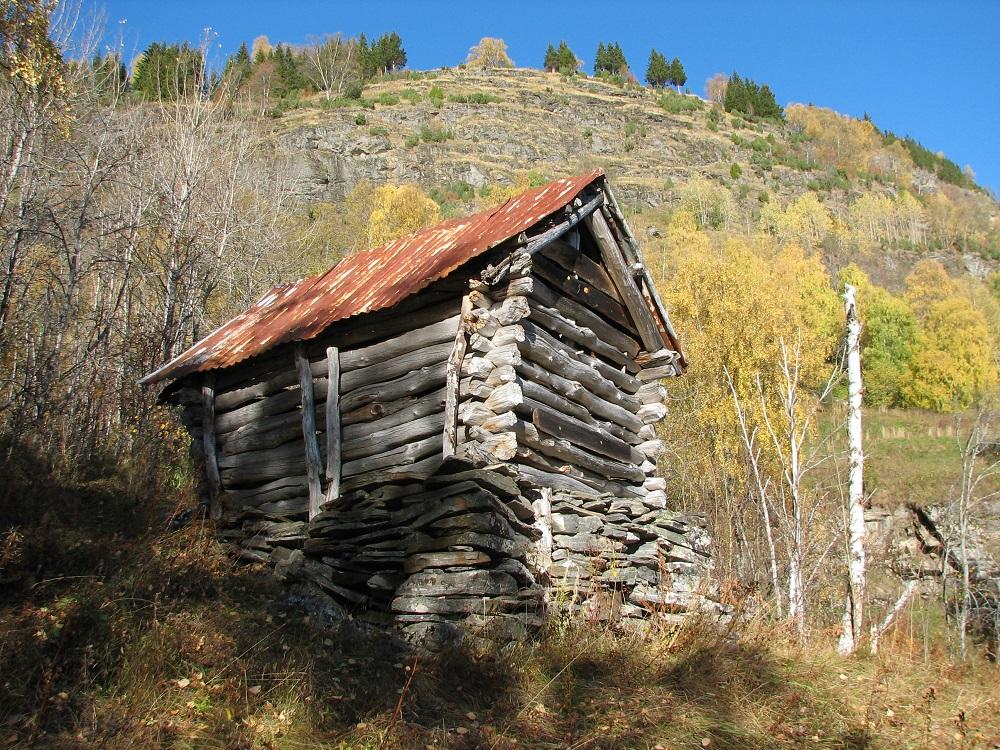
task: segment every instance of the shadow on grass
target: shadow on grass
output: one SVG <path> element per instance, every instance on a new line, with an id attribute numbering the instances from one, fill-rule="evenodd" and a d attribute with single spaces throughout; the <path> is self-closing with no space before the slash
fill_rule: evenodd
<path id="1" fill-rule="evenodd" d="M 578 747 L 597 748 L 703 747 L 703 739 L 716 748 L 815 747 L 866 748 L 867 740 L 840 705 L 819 686 L 801 687 L 791 666 L 762 646 L 743 644 L 715 628 L 693 625 L 679 632 L 625 635 L 592 622 L 558 622 L 534 641 L 489 650 L 462 649 L 432 656 L 418 654 L 391 634 L 348 619 L 330 624 L 281 605 L 282 591 L 263 568 L 240 566 L 228 558 L 209 525 L 198 521 L 175 533 L 162 530 L 171 506 L 162 488 L 118 477 L 90 482 L 60 482 L 43 462 L 20 456 L 0 497 L 0 650 L 0 747 L 410 748 L 431 745 L 450 748 Z"/>

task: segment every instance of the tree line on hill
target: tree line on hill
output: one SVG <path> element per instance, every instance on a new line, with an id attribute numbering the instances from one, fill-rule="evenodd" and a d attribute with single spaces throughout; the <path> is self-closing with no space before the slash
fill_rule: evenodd
<path id="1" fill-rule="evenodd" d="M 313 92 L 331 97 L 340 96 L 359 97 L 363 83 L 406 67 L 407 56 L 400 36 L 395 32 L 386 32 L 370 43 L 363 33 L 356 38 L 330 35 L 312 39 L 305 45 L 271 44 L 265 36 L 256 37 L 250 50 L 245 42 L 227 60 L 221 72 L 208 70 L 204 51 L 187 43 L 153 42 L 133 61 L 131 71 L 127 71 L 119 53 L 114 52 L 94 56 L 90 65 L 98 80 L 104 81 L 105 93 L 122 93 L 146 101 L 170 101 L 196 93 L 211 97 L 224 86 L 231 91 L 246 89 L 274 98 Z"/>
<path id="2" fill-rule="evenodd" d="M 188 43 L 153 42 L 133 61 L 130 72 L 117 52 L 93 56 L 90 66 L 106 88 L 147 101 L 167 101 L 197 92 L 210 96 L 224 86 L 230 91 L 247 90 L 274 100 L 318 92 L 328 98 L 360 98 L 363 84 L 406 67 L 407 55 L 398 32 L 386 32 L 370 44 L 364 34 L 352 39 L 338 34 L 309 39 L 306 45 L 271 44 L 265 35 L 257 37 L 250 48 L 244 41 L 220 71 L 209 71 L 203 50 Z M 764 118 L 781 117 L 782 111 L 769 87 L 732 74 L 724 101 L 726 110 Z M 679 93 L 689 78 L 679 57 L 669 59 L 655 47 L 650 53 L 644 81 L 653 88 L 675 87 Z M 636 81 L 620 44 L 599 42 L 593 64 L 594 75 L 621 82 Z M 465 64 L 486 69 L 513 66 L 503 39 L 486 37 L 471 49 Z M 565 40 L 547 46 L 542 69 L 569 75 L 577 73 L 583 64 Z"/>

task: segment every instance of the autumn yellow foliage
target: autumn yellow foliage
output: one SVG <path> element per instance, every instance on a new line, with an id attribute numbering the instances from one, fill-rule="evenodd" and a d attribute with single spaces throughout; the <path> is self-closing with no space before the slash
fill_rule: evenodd
<path id="1" fill-rule="evenodd" d="M 786 116 L 790 124 L 803 132 L 810 139 L 807 150 L 814 159 L 834 166 L 850 174 L 868 169 L 871 156 L 881 147 L 881 138 L 870 121 L 851 118 L 830 110 L 806 105 L 794 104 L 786 108 Z"/>
<path id="2" fill-rule="evenodd" d="M 818 256 L 808 255 L 797 245 L 780 246 L 764 237 L 753 242 L 735 237 L 714 245 L 687 212 L 677 212 L 670 225 L 665 250 L 668 258 L 661 284 L 666 305 L 679 326 L 691 368 L 673 387 L 676 402 L 674 422 L 683 421 L 695 438 L 724 464 L 734 461 L 740 450 L 728 377 L 758 426 L 762 424 L 757 380 L 767 387 L 779 367 L 781 342 L 800 351 L 801 381 L 818 386 L 829 370 L 828 360 L 835 350 L 841 326 L 840 304 Z"/>
<path id="3" fill-rule="evenodd" d="M 439 206 L 416 186 L 411 184 L 398 186 L 388 185 L 377 188 L 371 196 L 371 210 L 367 227 L 368 244 L 372 249 L 441 221 L 441 214 Z"/>
<path id="4" fill-rule="evenodd" d="M 912 308 L 920 325 L 917 349 L 912 363 L 910 377 L 903 387 L 903 394 L 910 405 L 941 411 L 965 409 L 997 382 L 997 373 L 993 355 L 995 344 L 986 316 L 974 307 L 971 300 L 937 261 L 925 260 L 917 264 L 907 279 L 905 296 Z"/>
<path id="5" fill-rule="evenodd" d="M 833 222 L 829 210 L 822 204 L 815 192 L 806 192 L 783 208 L 776 203 L 767 203 L 760 212 L 759 228 L 773 234 L 783 243 L 789 243 L 807 247 L 818 246 L 833 229 Z"/>

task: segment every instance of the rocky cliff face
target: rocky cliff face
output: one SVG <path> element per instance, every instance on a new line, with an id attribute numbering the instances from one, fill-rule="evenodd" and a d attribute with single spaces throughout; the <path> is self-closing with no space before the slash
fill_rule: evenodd
<path id="1" fill-rule="evenodd" d="M 668 113 L 647 89 L 624 89 L 605 81 L 581 77 L 568 79 L 534 70 L 518 69 L 491 71 L 445 70 L 428 73 L 416 80 L 389 81 L 369 87 L 364 94 L 376 103 L 367 108 L 357 105 L 328 109 L 315 107 L 289 111 L 275 121 L 274 143 L 285 159 L 302 202 L 339 202 L 362 179 L 376 184 L 413 182 L 428 190 L 462 181 L 477 190 L 485 186 L 510 184 L 516 175 L 534 170 L 551 179 L 601 167 L 611 176 L 623 203 L 636 212 L 670 206 L 677 198 L 677 186 L 697 176 L 731 187 L 746 226 L 730 227 L 731 232 L 753 229 L 763 196 L 783 203 L 808 191 L 808 183 L 829 170 L 803 171 L 780 163 L 755 167 L 750 141 L 770 138 L 775 144 L 787 144 L 790 131 L 771 125 L 739 128 L 727 114 L 711 123 L 708 104 L 694 96 L 686 99 L 696 110 Z M 841 257 L 842 252 L 832 247 L 823 249 L 831 269 L 857 261 L 876 282 L 895 289 L 922 254 L 889 249 L 869 257 Z M 983 279 L 997 265 L 974 254 L 936 253 L 952 273 L 968 273 Z M 821 198 L 836 216 L 845 213 L 850 193 L 861 186 L 823 192 Z M 664 214 L 653 211 L 633 218 L 636 231 L 663 231 Z M 733 181 L 729 171 L 733 163 L 743 164 L 742 177 Z M 445 99 L 428 97 L 433 87 L 439 88 Z"/>
<path id="2" fill-rule="evenodd" d="M 717 171 L 720 175 L 728 171 L 734 146 L 724 134 L 704 127 L 705 113 L 668 115 L 646 91 L 628 91 L 602 81 L 584 79 L 569 85 L 560 83 L 560 77 L 526 69 L 483 73 L 454 71 L 408 85 L 422 94 L 422 102 L 379 106 L 364 112 L 365 124 L 357 125 L 358 107 L 323 112 L 310 111 L 287 114 L 279 129 L 279 142 L 290 155 L 302 197 L 330 201 L 341 199 L 358 180 L 413 182 L 429 188 L 460 180 L 478 188 L 487 184 L 507 184 L 516 173 L 535 169 L 553 177 L 580 172 L 595 166 L 604 167 L 631 198 L 658 206 L 668 181 L 683 180 L 696 173 Z M 487 91 L 501 101 L 478 104 L 446 101 L 439 107 L 426 98 L 427 90 L 436 85 L 450 96 Z M 407 138 L 419 137 L 422 127 L 452 133 L 447 140 L 407 146 Z M 399 90 L 400 82 L 380 86 Z"/>

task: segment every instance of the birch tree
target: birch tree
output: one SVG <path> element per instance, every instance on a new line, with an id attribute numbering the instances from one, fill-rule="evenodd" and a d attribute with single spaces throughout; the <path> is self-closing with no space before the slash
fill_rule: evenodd
<path id="1" fill-rule="evenodd" d="M 848 528 L 849 532 L 848 557 L 848 585 L 841 637 L 838 644 L 838 652 L 846 655 L 855 651 L 862 636 L 866 570 L 863 468 L 864 464 L 862 418 L 862 385 L 860 344 L 861 330 L 855 296 L 856 288 L 848 283 L 844 292 L 847 326 L 848 430 L 850 461 L 848 504 Z"/>

